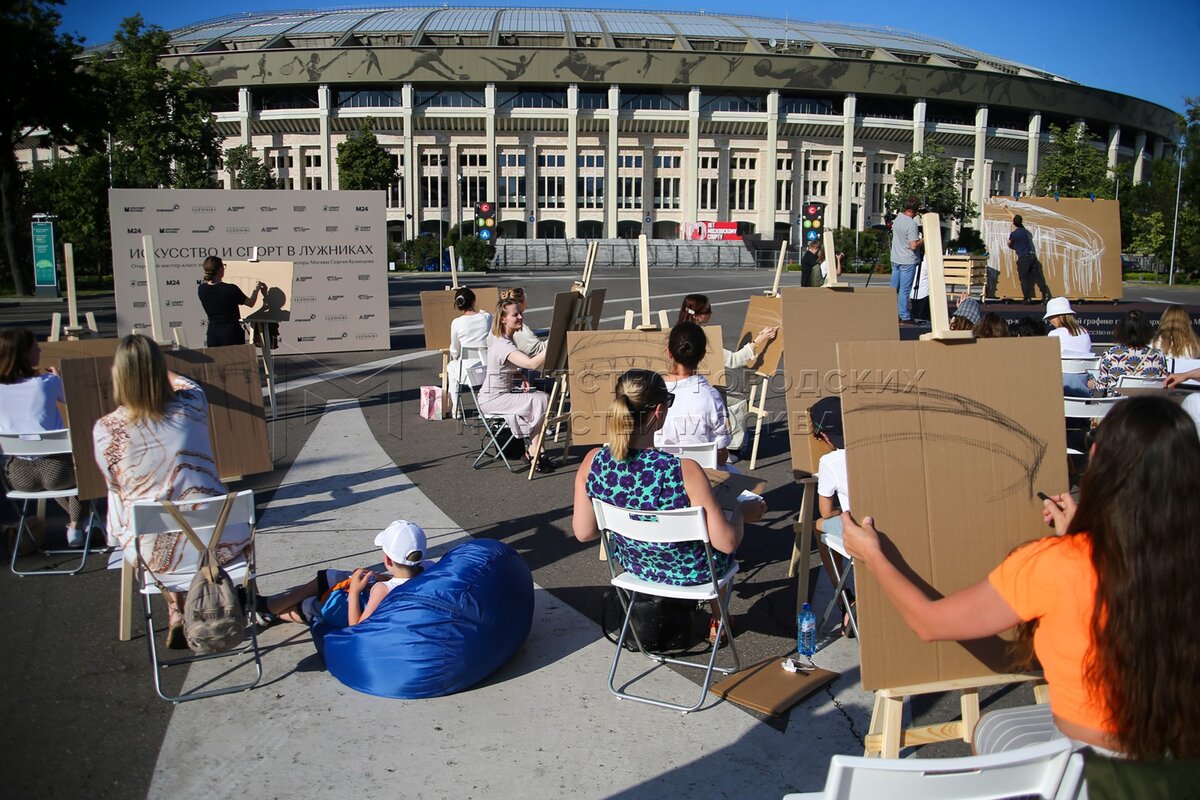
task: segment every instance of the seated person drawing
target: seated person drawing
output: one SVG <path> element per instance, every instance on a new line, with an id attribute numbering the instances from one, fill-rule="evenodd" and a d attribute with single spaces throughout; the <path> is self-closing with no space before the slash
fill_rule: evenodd
<path id="1" fill-rule="evenodd" d="M 540 429 L 547 412 L 549 396 L 544 392 L 531 389 L 521 370 L 538 370 L 545 361 L 545 349 L 537 356 L 528 356 L 520 351 L 514 341 L 514 335 L 524 327 L 518 301 L 510 298 L 498 303 L 492 326 L 492 340 L 487 352 L 484 384 L 479 396 L 480 410 L 490 415 L 503 416 L 513 433 L 525 441 L 526 447 L 524 457 L 528 462 L 541 447 Z M 551 472 L 558 466 L 543 453 L 538 459 L 537 472 Z M 538 440 L 533 440 L 536 431 Z"/>
<path id="2" fill-rule="evenodd" d="M 1100 358 L 1097 378 L 1088 381 L 1089 388 L 1099 396 L 1117 396 L 1116 388 L 1122 376 L 1152 379 L 1163 379 L 1168 371 L 1165 357 L 1162 352 L 1150 346 L 1153 330 L 1143 311 L 1135 309 L 1126 313 L 1117 323 L 1114 329 L 1115 345 L 1109 348 Z"/>
<path id="3" fill-rule="evenodd" d="M 616 384 L 616 396 L 609 409 L 608 424 L 612 444 L 590 450 L 583 459 L 575 479 L 572 528 L 578 541 L 595 541 L 600 535 L 591 500 L 597 498 L 622 508 L 652 511 L 698 506 L 705 507 L 709 537 L 714 553 L 714 568 L 721 572 L 728 567 L 744 534 L 744 523 L 760 520 L 767 509 L 762 499 L 742 503 L 729 520 L 717 502 L 703 469 L 692 459 L 682 459 L 654 448 L 654 435 L 664 423 L 672 398 L 661 375 L 647 370 L 633 369 L 622 374 Z M 615 534 L 610 537 L 614 552 L 610 554 L 633 575 L 680 586 L 704 584 L 711 579 L 704 547 L 698 543 L 655 545 L 631 542 Z M 720 612 L 714 600 L 710 636 L 716 632 Z"/>
<path id="4" fill-rule="evenodd" d="M 846 545 L 858 564 L 870 571 L 910 627 L 925 641 L 963 641 L 996 635 L 1020 624 L 1019 635 L 1041 662 L 1050 691 L 1050 704 L 989 712 L 979 721 L 974 734 L 976 752 L 990 753 L 1064 737 L 1101 751 L 1113 751 L 1138 760 L 1200 757 L 1200 705 L 1196 701 L 1195 678 L 1200 672 L 1200 650 L 1192 644 L 1200 610 L 1200 584 L 1194 577 L 1200 565 L 1200 538 L 1190 534 L 1200 513 L 1194 477 L 1200 473 L 1200 438 L 1192 421 L 1176 403 L 1161 397 L 1137 397 L 1118 403 L 1099 425 L 1088 468 L 1082 479 L 1078 507 L 1068 493 L 1044 501 L 1043 518 L 1060 532 L 1017 548 L 982 582 L 935 601 L 908 579 L 885 552 L 870 516 L 859 525 L 848 512 L 842 515 Z"/>
<path id="5" fill-rule="evenodd" d="M 667 354 L 669 374 L 665 382 L 667 389 L 674 397 L 663 425 L 654 435 L 655 446 L 717 442 L 717 463 L 722 466 L 726 463 L 730 441 L 725 404 L 719 393 L 710 385 L 704 376 L 697 374 L 697 367 L 706 354 L 707 339 L 700 326 L 692 322 L 681 322 L 672 329 L 668 341 Z"/>
<path id="6" fill-rule="evenodd" d="M 832 585 L 837 586 L 833 565 L 836 560 L 839 575 L 844 568 L 842 556 L 829 548 L 825 540 L 826 536 L 840 545 L 843 534 L 840 512 L 850 511 L 844 431 L 842 421 L 841 398 L 836 395 L 820 399 L 812 406 L 810 412 L 813 422 L 813 436 L 833 449 L 819 458 L 817 497 L 819 518 L 815 526 L 823 535 L 817 543 L 821 560 Z M 845 608 L 843 618 L 843 635 L 854 636 L 849 617 L 851 609 Z M 852 604 L 855 593 L 848 586 L 846 592 Z"/>

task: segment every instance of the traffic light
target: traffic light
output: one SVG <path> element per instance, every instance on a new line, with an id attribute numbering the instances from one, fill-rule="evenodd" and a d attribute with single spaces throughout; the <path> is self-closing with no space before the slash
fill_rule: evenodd
<path id="1" fill-rule="evenodd" d="M 816 241 L 820 241 L 823 233 L 825 204 L 818 202 L 810 202 L 805 204 L 803 211 L 802 223 L 802 233 L 805 244 Z"/>
<path id="2" fill-rule="evenodd" d="M 476 204 L 475 209 L 475 232 L 481 241 L 489 242 L 496 236 L 496 221 L 495 202 L 484 201 Z"/>

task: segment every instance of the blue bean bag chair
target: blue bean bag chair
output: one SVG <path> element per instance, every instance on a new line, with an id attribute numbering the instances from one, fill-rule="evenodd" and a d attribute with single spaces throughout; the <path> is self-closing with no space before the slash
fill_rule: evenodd
<path id="1" fill-rule="evenodd" d="M 331 628 L 317 621 L 312 628 L 314 642 L 330 673 L 348 687 L 373 695 L 403 699 L 435 697 L 462 691 L 482 681 L 502 666 L 525 641 L 531 628 L 533 611 L 533 583 L 529 568 L 517 552 L 502 542 L 484 539 L 468 541 L 449 550 L 436 565 L 391 591 L 368 620 L 350 628 Z"/>

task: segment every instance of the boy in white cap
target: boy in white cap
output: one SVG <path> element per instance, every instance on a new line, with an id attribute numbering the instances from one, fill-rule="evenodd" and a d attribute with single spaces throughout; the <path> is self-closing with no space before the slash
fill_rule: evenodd
<path id="1" fill-rule="evenodd" d="M 308 583 L 265 598 L 259 596 L 257 610 L 261 623 L 272 624 L 277 620 L 307 624 L 319 617 L 326 623 L 336 627 L 353 626 L 369 618 L 386 595 L 394 588 L 419 575 L 435 562 L 423 559 L 426 549 L 426 535 L 418 525 L 404 520 L 395 520 L 375 537 L 374 544 L 382 549 L 385 572 L 376 573 L 361 567 L 351 572 L 335 569 L 322 570 Z M 369 594 L 364 603 L 362 593 L 369 588 Z M 341 616 L 340 609 L 346 609 L 345 622 Z M 338 593 L 345 597 L 345 603 L 341 602 Z"/>

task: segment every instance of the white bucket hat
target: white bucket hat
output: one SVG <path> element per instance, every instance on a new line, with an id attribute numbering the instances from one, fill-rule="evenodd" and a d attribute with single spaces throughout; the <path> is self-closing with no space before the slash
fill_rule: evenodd
<path id="1" fill-rule="evenodd" d="M 1047 304 L 1046 310 L 1043 319 L 1047 320 L 1053 317 L 1063 315 L 1075 315 L 1067 297 L 1053 297 Z"/>

